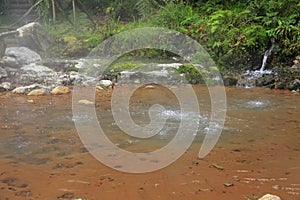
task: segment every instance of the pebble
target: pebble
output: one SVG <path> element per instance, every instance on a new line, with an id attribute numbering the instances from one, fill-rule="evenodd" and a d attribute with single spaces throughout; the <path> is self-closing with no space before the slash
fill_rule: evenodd
<path id="1" fill-rule="evenodd" d="M 232 183 L 224 183 L 225 188 L 226 187 L 231 187 L 235 185 Z"/>
<path id="2" fill-rule="evenodd" d="M 281 200 L 281 198 L 275 195 L 267 194 L 258 199 L 259 200 Z"/>
<path id="3" fill-rule="evenodd" d="M 51 94 L 56 95 L 65 94 L 70 92 L 70 89 L 68 87 L 64 86 L 58 86 L 54 88 L 51 92 Z"/>
<path id="4" fill-rule="evenodd" d="M 149 85 L 145 86 L 145 89 L 155 89 L 156 87 L 152 85 Z"/>
<path id="5" fill-rule="evenodd" d="M 31 96 L 38 96 L 45 95 L 46 94 L 44 90 L 42 89 L 36 89 L 34 90 L 33 90 L 26 95 Z"/>
<path id="6" fill-rule="evenodd" d="M 79 100 L 78 103 L 86 105 L 94 105 L 94 102 L 87 100 Z"/>

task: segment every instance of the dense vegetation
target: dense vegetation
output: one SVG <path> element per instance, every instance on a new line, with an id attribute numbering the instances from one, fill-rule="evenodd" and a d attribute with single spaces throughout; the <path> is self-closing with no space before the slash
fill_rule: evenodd
<path id="1" fill-rule="evenodd" d="M 40 19 L 47 28 L 57 36 L 59 42 L 63 44 L 63 48 L 59 48 L 68 56 L 81 56 L 110 36 L 125 30 L 143 26 L 160 26 L 177 30 L 190 36 L 203 45 L 217 63 L 221 71 L 234 71 L 248 68 L 252 69 L 259 68 L 262 56 L 270 46 L 270 40 L 275 38 L 276 46 L 267 67 L 291 65 L 291 62 L 296 55 L 300 55 L 300 4 L 298 0 L 242 0 L 238 1 L 228 0 L 202 0 L 198 1 L 176 0 L 76 0 L 76 14 L 73 9 L 72 0 L 62 0 L 58 1 L 48 0 L 42 0 L 35 11 L 40 15 Z M 5 9 L 6 0 L 0 0 L 1 10 Z M 53 2 L 56 2 L 55 19 L 54 17 Z M 143 52 L 142 55 L 150 56 Z"/>

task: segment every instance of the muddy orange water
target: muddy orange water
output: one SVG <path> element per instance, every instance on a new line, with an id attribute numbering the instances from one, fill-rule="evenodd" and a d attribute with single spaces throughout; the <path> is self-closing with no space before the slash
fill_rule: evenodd
<path id="1" fill-rule="evenodd" d="M 197 156 L 204 136 L 209 113 L 209 96 L 205 87 L 195 87 L 199 100 L 199 104 L 203 111 L 203 123 L 192 145 L 181 158 L 165 168 L 155 172 L 140 174 L 131 174 L 111 169 L 95 159 L 84 147 L 76 131 L 72 114 L 72 94 L 53 96 L 30 97 L 4 93 L 0 94 L 0 200 L 15 199 L 74 199 L 78 198 L 91 200 L 112 199 L 197 199 L 212 200 L 255 199 L 267 193 L 275 194 L 286 200 L 300 200 L 300 96 L 287 91 L 277 91 L 260 88 L 248 89 L 226 88 L 228 103 L 226 122 L 221 136 L 217 144 L 210 154 L 200 161 Z M 121 148 L 134 152 L 149 151 L 160 148 L 171 140 L 176 129 L 176 117 L 180 108 L 176 99 L 172 93 L 163 87 L 154 87 L 142 88 L 135 92 L 131 100 L 132 116 L 136 123 L 148 123 L 149 119 L 146 111 L 152 103 L 158 103 L 165 106 L 171 119 L 168 123 L 172 128 L 167 128 L 159 134 L 148 141 L 126 135 L 119 130 L 114 121 L 110 111 L 111 90 L 104 90 L 98 91 L 95 99 L 97 115 L 101 115 L 100 123 L 113 143 Z"/>

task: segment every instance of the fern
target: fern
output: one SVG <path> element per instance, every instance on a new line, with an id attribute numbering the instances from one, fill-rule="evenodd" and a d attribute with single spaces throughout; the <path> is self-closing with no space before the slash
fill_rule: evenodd
<path id="1" fill-rule="evenodd" d="M 135 6 L 140 16 L 144 18 L 150 15 L 152 12 L 154 8 L 155 3 L 158 3 L 154 0 L 139 0 L 136 4 Z M 154 5 L 153 3 L 154 1 Z"/>

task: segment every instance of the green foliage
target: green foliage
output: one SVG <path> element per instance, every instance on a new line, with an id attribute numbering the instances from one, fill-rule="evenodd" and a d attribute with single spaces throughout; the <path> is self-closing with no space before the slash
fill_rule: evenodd
<path id="1" fill-rule="evenodd" d="M 156 10 L 160 6 L 158 2 L 159 1 L 153 0 L 138 0 L 138 1 L 135 6 L 140 16 L 144 18 L 151 16 Z"/>
<path id="2" fill-rule="evenodd" d="M 208 52 L 217 64 L 223 71 L 229 70 L 238 71 L 247 67 L 259 66 L 264 53 L 270 46 L 270 39 L 275 39 L 276 44 L 274 58 L 285 66 L 300 52 L 300 4 L 298 0 L 275 1 L 276 0 L 245 0 L 241 1 L 225 0 L 190 1 L 178 0 L 93 0 L 80 0 L 97 18 L 100 22 L 94 32 L 87 29 L 89 22 L 83 14 L 78 15 L 79 26 L 76 33 L 68 26 L 63 26 L 62 30 L 57 24 L 56 29 L 49 28 L 59 36 L 75 36 L 78 41 L 81 41 L 81 45 L 90 50 L 96 46 L 105 39 L 122 31 L 145 26 L 162 26 L 167 28 L 174 29 L 188 35 L 198 41 Z M 143 57 L 158 56 L 162 54 L 168 56 L 168 53 L 154 50 L 142 50 L 131 53 Z M 51 0 L 46 0 L 41 4 L 40 11 L 45 16 L 51 17 Z M 68 0 L 62 0 L 61 3 L 66 11 L 70 14 L 71 10 L 68 6 Z M 61 23 L 66 24 L 65 19 L 63 22 L 61 15 L 58 15 Z M 148 42 L 150 38 L 145 36 L 143 41 Z"/>
<path id="3" fill-rule="evenodd" d="M 185 77 L 187 81 L 191 84 L 196 84 L 200 83 L 203 84 L 205 83 L 204 79 L 203 79 L 201 74 L 196 67 L 195 67 L 191 65 L 181 65 L 177 70 L 180 74 L 184 74 Z"/>
<path id="4" fill-rule="evenodd" d="M 193 7 L 187 4 L 182 1 L 171 1 L 168 3 L 159 10 L 157 14 L 154 18 L 154 22 L 159 26 L 163 26 L 171 29 L 180 30 L 181 26 L 183 31 L 184 27 L 189 26 L 194 20 L 198 18 L 198 15 L 194 12 Z"/>

